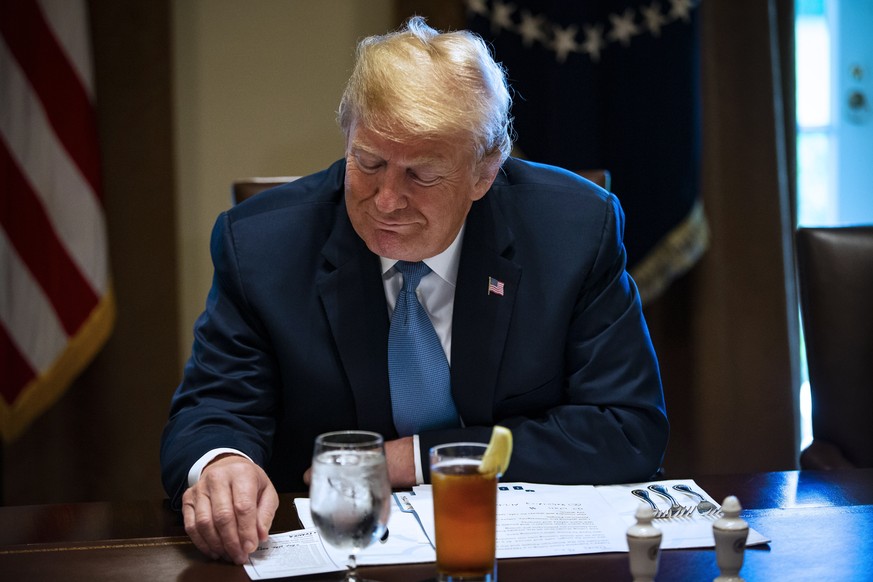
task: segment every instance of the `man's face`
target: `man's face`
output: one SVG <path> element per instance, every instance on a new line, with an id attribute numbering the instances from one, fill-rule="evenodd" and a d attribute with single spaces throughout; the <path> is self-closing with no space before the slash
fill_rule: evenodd
<path id="1" fill-rule="evenodd" d="M 354 228 L 373 253 L 396 260 L 417 261 L 437 255 L 448 247 L 457 235 L 473 202 L 486 194 L 496 174 L 496 168 L 484 175 L 476 170 L 471 150 L 449 140 L 422 140 L 401 143 L 389 140 L 362 127 L 354 126 L 349 133 L 346 156 L 345 192 L 347 209 Z"/>

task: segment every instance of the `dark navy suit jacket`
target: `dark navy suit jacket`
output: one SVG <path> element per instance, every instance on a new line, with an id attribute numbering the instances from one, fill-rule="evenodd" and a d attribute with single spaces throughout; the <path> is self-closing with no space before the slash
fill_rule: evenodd
<path id="1" fill-rule="evenodd" d="M 625 270 L 624 216 L 616 197 L 568 171 L 509 158 L 486 196 L 473 204 L 466 223 L 455 296 L 451 349 L 451 390 L 465 428 L 421 433 L 421 457 L 427 474 L 427 450 L 436 443 L 462 440 L 486 442 L 495 422 L 513 430 L 515 449 L 505 480 L 571 484 L 625 482 L 647 479 L 660 467 L 669 429 L 657 363 L 635 285 Z M 387 363 L 388 313 L 378 259 L 355 233 L 346 212 L 343 190 L 345 163 L 343 159 L 326 170 L 263 193 L 219 215 L 210 243 L 215 272 L 205 310 L 195 325 L 192 354 L 173 400 L 161 450 L 164 484 L 176 507 L 187 484 L 187 472 L 199 457 L 215 447 L 236 447 L 265 468 L 278 491 L 305 491 L 301 476 L 310 463 L 314 437 L 325 431 L 356 428 L 377 431 L 389 440 L 397 436 L 392 420 Z M 505 283 L 503 296 L 488 292 L 489 277 Z"/>

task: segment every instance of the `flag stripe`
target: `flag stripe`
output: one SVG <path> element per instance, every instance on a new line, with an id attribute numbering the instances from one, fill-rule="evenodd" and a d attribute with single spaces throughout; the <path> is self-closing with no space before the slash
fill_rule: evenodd
<path id="1" fill-rule="evenodd" d="M 35 0 L 0 0 L 0 30 L 11 53 L 15 56 L 40 99 L 52 126 L 87 181 L 95 195 L 99 196 L 101 191 L 95 115 L 88 95 L 75 70 L 70 64 Z"/>
<path id="2" fill-rule="evenodd" d="M 104 292 L 107 286 L 105 217 L 99 201 L 72 161 L 50 126 L 38 99 L 5 44 L 0 41 L 0 69 L 3 73 L 3 84 L 0 90 L 0 134 L 6 138 L 12 156 L 23 170 L 34 191 L 39 197 L 57 233 L 78 267 L 97 291 Z"/>
<path id="3" fill-rule="evenodd" d="M 46 370 L 64 349 L 69 339 L 51 304 L 39 285 L 10 244 L 3 229 L 0 229 L 0 263 L 5 282 L 4 292 L 0 297 L 0 322 L 6 329 L 11 341 L 17 346 L 22 356 L 34 370 Z"/>
<path id="4" fill-rule="evenodd" d="M 9 402 L 13 401 L 24 387 L 35 375 L 34 371 L 23 357 L 18 349 L 9 337 L 4 326 L 0 325 L 0 368 L 3 372 L 0 376 L 0 397 Z"/>
<path id="5" fill-rule="evenodd" d="M 0 223 L 6 232 L 11 244 L 45 292 L 58 315 L 67 334 L 72 336 L 97 303 L 98 297 L 77 268 L 70 260 L 65 248 L 58 238 L 32 188 L 23 177 L 19 168 L 10 155 L 4 140 L 0 139 L 0 183 L 4 184 L 8 203 L 0 205 Z"/>
<path id="6" fill-rule="evenodd" d="M 92 65 L 90 59 L 90 39 L 88 34 L 81 34 L 82 31 L 88 31 L 88 21 L 87 6 L 81 2 L 73 2 L 69 0 L 38 0 L 43 13 L 69 61 L 76 71 L 79 79 L 92 102 L 94 94 Z"/>

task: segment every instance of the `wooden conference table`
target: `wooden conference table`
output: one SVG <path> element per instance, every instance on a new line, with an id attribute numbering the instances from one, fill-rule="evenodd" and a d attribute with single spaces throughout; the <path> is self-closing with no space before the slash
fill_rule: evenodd
<path id="1" fill-rule="evenodd" d="M 168 509 L 165 501 L 85 503 L 11 507 L 0 507 L 0 580 L 101 580 L 248 581 L 243 567 L 208 560 L 188 541 L 178 516 Z M 747 549 L 741 575 L 747 580 L 833 581 L 873 580 L 873 469 L 827 471 L 799 471 L 696 477 L 695 481 L 718 501 L 731 494 L 738 496 L 744 508 L 743 516 L 751 526 L 772 540 L 767 546 Z M 631 580 L 626 553 L 614 553 L 544 558 L 499 560 L 498 575 L 500 582 L 568 580 Z M 657 579 L 711 581 L 719 574 L 712 549 L 662 551 Z M 433 563 L 361 568 L 359 573 L 373 580 L 413 582 L 429 580 L 435 575 Z M 273 529 L 277 532 L 300 528 L 290 494 L 284 496 Z M 293 578 L 297 580 L 333 580 L 337 574 Z"/>

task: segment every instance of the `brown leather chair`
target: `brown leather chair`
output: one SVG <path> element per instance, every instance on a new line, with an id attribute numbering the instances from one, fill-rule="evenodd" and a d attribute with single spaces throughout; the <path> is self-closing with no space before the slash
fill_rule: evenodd
<path id="1" fill-rule="evenodd" d="M 282 177 L 257 177 L 242 179 L 234 182 L 232 187 L 233 204 L 237 204 L 264 190 L 287 183 L 298 178 L 300 176 L 286 176 Z M 577 173 L 607 190 L 609 190 L 611 185 L 611 176 L 608 170 L 602 169 L 593 169 L 591 170 L 582 170 Z"/>
<path id="2" fill-rule="evenodd" d="M 602 188 L 608 191 L 611 191 L 611 175 L 609 171 L 605 169 L 588 169 L 584 170 L 577 170 L 576 173 L 600 186 Z"/>
<path id="3" fill-rule="evenodd" d="M 829 469 L 847 467 L 873 467 L 873 226 L 828 228 L 799 228 L 796 234 L 797 267 L 801 309 L 806 346 L 812 401 L 813 443 L 800 454 L 801 467 L 807 469 Z"/>
<path id="4" fill-rule="evenodd" d="M 234 204 L 238 204 L 247 199 L 264 190 L 274 187 L 296 180 L 300 176 L 281 176 L 279 177 L 256 177 L 243 179 L 233 182 L 232 187 L 232 195 Z"/>

